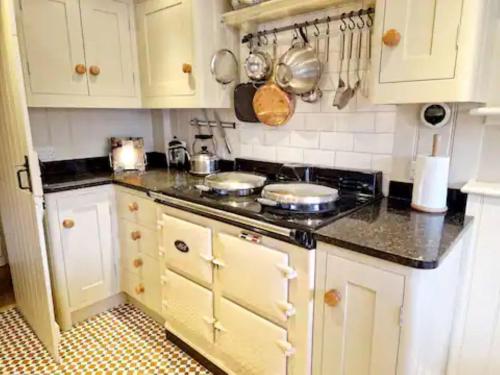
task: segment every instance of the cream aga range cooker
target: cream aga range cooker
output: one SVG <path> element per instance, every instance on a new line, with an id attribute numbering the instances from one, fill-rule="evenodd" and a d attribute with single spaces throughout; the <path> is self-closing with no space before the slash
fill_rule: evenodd
<path id="1" fill-rule="evenodd" d="M 193 184 L 173 187 L 150 195 L 158 204 L 160 255 L 163 259 L 162 278 L 162 302 L 168 337 L 189 350 L 194 350 L 223 372 L 243 374 L 307 374 L 311 372 L 315 254 L 315 231 L 341 217 L 377 200 L 381 195 L 381 173 L 330 169 L 239 160 L 235 161 L 232 172 L 209 177 L 204 180 L 193 179 Z"/>

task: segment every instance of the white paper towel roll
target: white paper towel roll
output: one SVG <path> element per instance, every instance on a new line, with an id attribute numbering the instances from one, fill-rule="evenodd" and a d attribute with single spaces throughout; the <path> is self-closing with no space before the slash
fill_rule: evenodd
<path id="1" fill-rule="evenodd" d="M 448 157 L 428 156 L 418 156 L 416 163 L 415 177 L 413 186 L 412 207 L 417 210 L 427 212 L 439 213 L 447 211 L 447 194 L 448 188 L 449 166 L 450 161 Z"/>

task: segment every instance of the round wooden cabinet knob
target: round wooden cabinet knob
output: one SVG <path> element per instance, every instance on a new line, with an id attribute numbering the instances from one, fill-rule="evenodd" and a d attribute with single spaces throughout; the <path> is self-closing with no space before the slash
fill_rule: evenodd
<path id="1" fill-rule="evenodd" d="M 388 29 L 390 30 L 386 31 L 382 39 L 384 44 L 385 45 L 389 47 L 393 47 L 397 46 L 400 42 L 401 38 L 401 34 L 395 29 Z"/>
<path id="2" fill-rule="evenodd" d="M 138 268 L 142 266 L 143 264 L 143 260 L 139 258 L 133 261 L 133 264 L 134 268 Z"/>
<path id="3" fill-rule="evenodd" d="M 139 231 L 135 231 L 131 233 L 131 238 L 135 241 L 139 240 L 140 238 L 141 240 L 141 232 Z"/>
<path id="4" fill-rule="evenodd" d="M 90 74 L 94 76 L 98 76 L 101 72 L 101 71 L 100 67 L 93 65 L 94 66 L 90 66 L 89 71 Z"/>
<path id="5" fill-rule="evenodd" d="M 62 224 L 64 228 L 69 229 L 73 228 L 75 224 L 75 222 L 73 220 L 69 219 L 65 219 Z"/>
<path id="6" fill-rule="evenodd" d="M 75 67 L 75 72 L 80 75 L 82 75 L 86 73 L 86 66 L 83 64 L 77 64 Z"/>
<path id="7" fill-rule="evenodd" d="M 324 303 L 331 307 L 336 307 L 341 301 L 341 295 L 339 291 L 335 290 L 331 290 L 327 292 L 326 292 L 324 296 Z"/>
<path id="8" fill-rule="evenodd" d="M 136 285 L 135 290 L 136 294 L 140 294 L 144 293 L 145 290 L 144 285 L 141 284 L 137 286 Z"/>
<path id="9" fill-rule="evenodd" d="M 182 69 L 183 73 L 189 74 L 192 73 L 192 65 L 190 64 L 185 63 L 182 65 Z"/>
<path id="10" fill-rule="evenodd" d="M 134 203 L 130 203 L 128 207 L 130 212 L 138 211 L 139 210 L 139 206 L 137 202 L 132 202 Z"/>

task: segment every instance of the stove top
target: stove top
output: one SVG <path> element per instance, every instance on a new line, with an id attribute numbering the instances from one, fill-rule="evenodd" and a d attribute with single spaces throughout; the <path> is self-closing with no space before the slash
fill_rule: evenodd
<path id="1" fill-rule="evenodd" d="M 172 187 L 160 192 L 165 196 L 192 203 L 199 207 L 209 207 L 219 212 L 218 218 L 223 218 L 223 212 L 233 213 L 231 222 L 237 221 L 238 217 L 252 218 L 254 223 L 264 222 L 276 227 L 287 228 L 294 243 L 307 247 L 313 246 L 312 233 L 334 221 L 380 198 L 381 173 L 368 171 L 353 171 L 317 168 L 312 167 L 305 172 L 312 183 L 317 183 L 332 187 L 339 190 L 339 197 L 328 211 L 319 213 L 300 213 L 262 205 L 256 201 L 260 194 L 256 194 L 247 196 L 221 195 L 211 192 L 202 192 L 193 185 L 184 185 Z M 247 159 L 238 164 L 238 158 L 235 164 L 235 170 L 243 170 L 247 172 L 257 172 L 262 174 L 262 162 L 249 163 Z M 271 163 L 264 164 L 269 179 L 269 183 L 278 182 L 282 183 L 287 181 L 287 177 L 274 175 Z M 295 182 L 300 178 L 300 172 L 294 171 L 288 181 Z M 283 164 L 276 164 L 275 170 L 283 172 Z M 176 204 L 181 208 L 182 204 Z"/>

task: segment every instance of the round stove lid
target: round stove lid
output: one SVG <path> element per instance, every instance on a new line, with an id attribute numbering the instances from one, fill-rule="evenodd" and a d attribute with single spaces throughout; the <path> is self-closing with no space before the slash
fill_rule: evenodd
<path id="1" fill-rule="evenodd" d="M 326 186 L 307 183 L 286 183 L 284 184 L 272 184 L 265 186 L 262 192 L 262 197 L 276 202 L 280 204 L 301 204 L 305 205 L 310 204 L 317 204 L 330 203 L 336 201 L 338 198 L 338 190 Z"/>
<path id="2" fill-rule="evenodd" d="M 254 189 L 262 187 L 266 183 L 267 178 L 256 174 L 240 172 L 223 172 L 219 173 L 210 175 L 205 178 L 205 185 L 213 189 L 219 190 L 230 191 L 234 191 L 250 189 Z"/>

